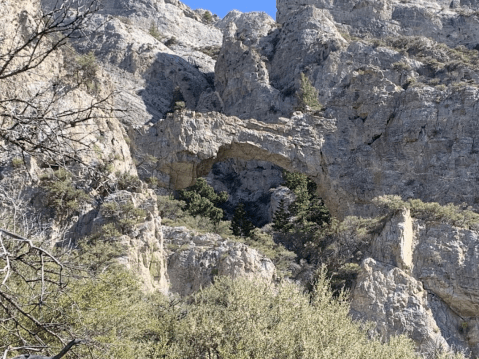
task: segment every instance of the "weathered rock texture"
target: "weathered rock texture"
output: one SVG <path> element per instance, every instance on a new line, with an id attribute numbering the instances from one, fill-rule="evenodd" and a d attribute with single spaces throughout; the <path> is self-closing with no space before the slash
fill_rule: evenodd
<path id="1" fill-rule="evenodd" d="M 112 78 L 114 86 L 119 93 L 115 103 L 120 107 L 128 110 L 128 115 L 122 117 L 126 124 L 143 124 L 149 121 L 156 121 L 172 109 L 174 89 L 178 88 L 186 103 L 187 107 L 192 109 L 213 110 L 221 110 L 221 101 L 214 93 L 213 78 L 214 64 L 213 53 L 218 52 L 222 39 L 221 32 L 212 25 L 203 23 L 201 16 L 178 1 L 158 1 L 154 0 L 134 1 L 129 0 L 117 1 L 102 1 L 102 9 L 94 18 L 82 37 L 73 42 L 76 49 L 82 53 L 93 52 L 98 59 L 102 61 L 105 69 Z M 57 1 L 43 0 L 42 5 L 47 8 L 58 5 Z"/>
<path id="2" fill-rule="evenodd" d="M 225 240 L 218 235 L 212 234 L 198 234 L 183 227 L 172 227 L 162 226 L 166 248 L 169 253 L 167 270 L 171 292 L 186 295 L 210 284 L 216 275 L 222 276 L 256 278 L 261 278 L 271 282 L 275 276 L 275 267 L 272 261 L 246 245 Z"/>
<path id="3" fill-rule="evenodd" d="M 441 336 L 441 332 L 434 319 L 433 313 L 428 305 L 427 293 L 421 283 L 397 267 L 389 266 L 368 258 L 363 262 L 361 271 L 357 279 L 357 284 L 354 291 L 351 306 L 353 317 L 370 320 L 376 324 L 376 330 L 381 337 L 386 339 L 393 335 L 406 334 L 418 344 L 422 352 L 426 352 L 432 349 L 439 348 L 444 349 L 448 347 L 445 339 Z"/>
<path id="4" fill-rule="evenodd" d="M 336 128 L 334 120 L 299 113 L 290 119 L 283 119 L 281 124 L 268 124 L 254 120 L 242 120 L 217 113 L 206 114 L 186 111 L 173 114 L 155 124 L 146 125 L 131 132 L 130 136 L 134 138 L 138 150 L 155 156 L 158 160 L 152 170 L 159 178 L 175 188 L 184 188 L 192 184 L 198 176 L 209 174 L 212 164 L 230 158 L 238 158 L 246 160 L 261 160 L 271 162 L 288 170 L 306 173 L 315 178 L 321 177 L 321 148 L 325 134 L 333 132 Z"/>
<path id="5" fill-rule="evenodd" d="M 371 246 L 368 256 L 363 262 L 352 296 L 351 309 L 354 316 L 376 322 L 379 334 L 385 337 L 400 333 L 407 333 L 425 352 L 450 345 L 457 348 L 469 349 L 478 356 L 479 333 L 476 320 L 479 302 L 477 264 L 479 245 L 477 232 L 454 227 L 447 224 L 425 222 L 411 218 L 407 210 L 391 219 Z"/>
<path id="6" fill-rule="evenodd" d="M 277 21 L 282 24 L 288 21 L 292 13 L 299 11 L 305 6 L 312 6 L 322 9 L 328 10 L 336 22 L 343 26 L 354 34 L 361 35 L 371 35 L 375 37 L 390 35 L 426 36 L 453 46 L 462 45 L 473 47 L 479 43 L 479 35 L 477 18 L 473 10 L 477 10 L 478 6 L 477 2 L 468 0 L 459 2 L 446 0 L 429 1 L 431 0 L 409 1 L 383 0 L 371 1 L 355 0 L 351 1 L 329 0 L 277 0 Z M 458 9 L 453 5 L 460 5 L 464 7 Z"/>
<path id="7" fill-rule="evenodd" d="M 128 233 L 124 233 L 119 239 L 126 249 L 124 256 L 119 260 L 124 264 L 141 278 L 145 289 L 151 291 L 159 290 L 167 294 L 169 285 L 167 280 L 166 263 L 163 241 L 163 234 L 161 228 L 161 220 L 159 216 L 156 197 L 153 191 L 150 190 L 143 193 L 135 193 L 124 191 L 117 191 L 105 198 L 104 204 L 113 202 L 117 203 L 120 207 L 129 204 L 136 208 L 144 210 L 147 216 L 145 221 L 134 226 Z M 111 219 L 104 217 L 101 211 L 98 211 L 96 216 L 91 223 L 89 231 L 92 235 L 101 232 L 103 226 L 111 222 Z M 84 222 L 83 226 L 89 225 Z"/>

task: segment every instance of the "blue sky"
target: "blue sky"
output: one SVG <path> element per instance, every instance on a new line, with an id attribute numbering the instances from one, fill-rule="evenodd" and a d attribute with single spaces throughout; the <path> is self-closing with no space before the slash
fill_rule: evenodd
<path id="1" fill-rule="evenodd" d="M 257 11 L 262 11 L 267 12 L 274 20 L 276 15 L 276 0 L 239 0 L 234 2 L 221 0 L 180 0 L 193 9 L 201 8 L 209 10 L 213 13 L 221 17 L 223 17 L 230 11 L 234 9 L 244 12 Z"/>

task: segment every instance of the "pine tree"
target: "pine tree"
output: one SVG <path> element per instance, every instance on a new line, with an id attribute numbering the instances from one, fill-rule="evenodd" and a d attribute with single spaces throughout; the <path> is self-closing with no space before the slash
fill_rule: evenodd
<path id="1" fill-rule="evenodd" d="M 308 221 L 312 222 L 321 227 L 325 225 L 330 223 L 331 215 L 328 209 L 325 205 L 323 200 L 319 197 L 317 195 L 313 195 L 310 202 L 311 204 L 310 210 L 310 214 L 308 218 Z"/>
<path id="2" fill-rule="evenodd" d="M 302 111 L 319 111 L 322 109 L 322 105 L 319 103 L 318 96 L 318 91 L 312 84 L 308 77 L 303 73 L 301 73 L 300 85 L 300 89 L 298 95 L 299 109 Z"/>
<path id="3" fill-rule="evenodd" d="M 231 222 L 231 227 L 230 227 L 232 231 L 234 236 L 251 237 L 253 234 L 254 226 L 251 221 L 247 218 L 247 214 L 244 208 L 244 204 L 241 203 L 236 207 L 233 218 Z"/>
<path id="4" fill-rule="evenodd" d="M 322 199 L 316 195 L 317 185 L 305 175 L 300 173 L 292 173 L 284 171 L 283 176 L 285 180 L 285 185 L 294 192 L 296 199 L 289 207 L 290 216 L 294 218 L 293 224 L 298 232 L 310 233 L 315 231 L 319 227 L 321 227 L 330 222 L 330 214 Z"/>
<path id="5" fill-rule="evenodd" d="M 240 203 L 236 208 L 231 223 L 231 227 L 230 227 L 233 233 L 233 235 L 237 236 L 241 236 L 242 232 L 241 230 L 242 222 L 246 214 L 243 203 Z"/>
<path id="6" fill-rule="evenodd" d="M 285 207 L 285 203 L 284 199 L 281 199 L 279 205 L 278 209 L 275 212 L 273 218 L 273 224 L 272 226 L 275 231 L 279 231 L 284 233 L 288 232 L 291 228 L 291 224 L 289 221 L 290 214 L 289 213 L 286 209 Z"/>
<path id="7" fill-rule="evenodd" d="M 185 210 L 189 212 L 193 216 L 209 217 L 215 225 L 218 224 L 224 215 L 223 209 L 216 207 L 227 201 L 228 195 L 226 192 L 216 193 L 213 188 L 209 185 L 204 178 L 198 178 L 195 184 L 184 190 L 179 190 L 178 193 L 179 199 L 186 202 Z"/>

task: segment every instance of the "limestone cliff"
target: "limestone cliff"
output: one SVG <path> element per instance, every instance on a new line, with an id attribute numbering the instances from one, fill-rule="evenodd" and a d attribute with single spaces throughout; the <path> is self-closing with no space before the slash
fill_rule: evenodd
<path id="1" fill-rule="evenodd" d="M 69 64 L 82 54 L 93 53 L 100 68 L 96 81 L 102 86 L 97 94 L 84 87 L 71 92 L 58 103 L 56 109 L 82 106 L 105 92 L 115 93 L 110 105 L 116 110 L 74 129 L 92 148 L 82 156 L 87 166 L 111 167 L 100 187 L 76 166 L 68 163 L 81 180 L 75 183 L 93 199 L 65 223 L 54 217 L 39 199 L 39 178 L 47 172 L 48 162 L 31 157 L 25 160 L 26 168 L 20 170 L 11 163 L 18 154 L 0 142 L 0 221 L 12 213 L 12 198 L 23 201 L 25 217 L 36 215 L 50 225 L 45 233 L 51 244 L 98 234 L 109 221 L 101 207 L 109 203 L 127 203 L 147 214 L 118 238 L 126 248 L 119 260 L 142 276 L 146 289 L 187 295 L 208 284 L 218 275 L 276 278 L 273 262 L 250 247 L 214 235 L 161 225 L 155 194 L 188 187 L 200 176 L 207 176 L 217 189 L 233 193 L 229 208 L 248 200 L 260 215 L 257 223 L 269 222 L 280 198 L 292 195 L 281 186 L 281 168 L 309 175 L 318 185 L 318 191 L 333 214 L 341 219 L 351 214 L 364 217 L 381 213 L 371 200 L 386 193 L 431 202 L 460 204 L 479 209 L 479 128 L 477 124 L 479 96 L 479 25 L 477 0 L 434 1 L 358 0 L 277 0 L 277 21 L 265 14 L 232 12 L 223 19 L 205 17 L 203 10 L 192 10 L 177 0 L 106 1 L 79 38 L 70 42 L 76 53 L 56 51 L 33 72 L 18 77 L 16 82 L 0 81 L 0 101 L 12 94 L 32 97 L 39 88 L 53 92 L 59 78 L 68 85 Z M 416 220 L 406 210 L 388 219 L 379 233 L 371 237 L 352 293 L 351 312 L 355 317 L 376 322 L 376 331 L 383 337 L 406 332 L 424 353 L 441 348 L 459 347 L 479 356 L 479 274 L 477 270 L 478 231 L 440 222 Z M 27 32 L 39 4 L 0 0 L 0 38 L 18 28 Z M 317 88 L 321 111 L 298 111 L 301 73 Z M 139 180 L 136 187 L 117 185 L 123 172 L 159 183 L 156 193 Z M 43 0 L 44 9 L 59 6 L 57 1 Z M 5 49 L 9 41 L 0 43 L 0 50 Z"/>

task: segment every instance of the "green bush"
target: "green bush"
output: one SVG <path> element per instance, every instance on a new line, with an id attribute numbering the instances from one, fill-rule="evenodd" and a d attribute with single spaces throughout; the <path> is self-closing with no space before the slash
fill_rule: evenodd
<path id="1" fill-rule="evenodd" d="M 158 187 L 159 181 L 157 177 L 153 176 L 146 178 L 146 182 L 153 188 L 154 188 Z"/>
<path id="2" fill-rule="evenodd" d="M 14 307 L 3 296 L 0 308 L 0 317 L 4 319 L 0 328 L 0 350 L 2 354 L 7 347 L 24 347 L 25 343 L 29 343 L 28 347 L 44 348 L 45 354 L 51 355 L 60 351 L 64 344 L 60 340 L 65 342 L 74 338 L 83 338 L 88 344 L 77 346 L 72 350 L 79 358 L 96 357 L 119 358 L 145 357 L 142 353 L 137 356 L 136 350 L 141 350 L 141 336 L 147 336 L 150 322 L 147 313 L 149 308 L 140 289 L 139 281 L 123 267 L 114 264 L 111 260 L 112 245 L 91 246 L 82 245 L 82 250 L 65 251 L 60 248 L 52 249 L 54 253 L 63 263 L 63 269 L 59 274 L 50 265 L 46 265 L 45 270 L 42 275 L 43 280 L 38 280 L 40 267 L 26 267 L 22 272 L 23 279 L 13 275 L 9 278 L 8 291 L 2 289 L 2 294 L 14 299 L 16 305 L 24 308 L 23 314 L 16 316 L 17 322 L 13 321 Z M 24 349 L 22 353 L 10 351 L 9 355 L 25 354 L 28 349 Z M 29 260 L 28 254 L 24 253 L 23 260 Z M 55 285 L 61 275 L 60 286 Z M 30 320 L 33 316 L 37 321 Z M 30 279 L 27 285 L 25 279 Z"/>
<path id="3" fill-rule="evenodd" d="M 140 208 L 135 207 L 131 201 L 125 204 L 120 204 L 114 201 L 103 203 L 100 209 L 101 216 L 113 222 L 102 227 L 102 235 L 109 238 L 114 237 L 116 233 L 126 234 L 133 229 L 135 225 L 142 222 L 146 217 L 146 211 Z"/>
<path id="4" fill-rule="evenodd" d="M 253 282 L 245 279 L 216 278 L 213 285 L 191 296 L 184 310 L 185 315 L 174 329 L 174 340 L 169 350 L 169 358 L 259 358 L 264 359 L 285 358 L 417 358 L 413 343 L 405 337 L 394 337 L 385 345 L 377 339 L 369 339 L 367 331 L 360 323 L 353 322 L 348 315 L 349 307 L 344 295 L 334 298 L 323 272 L 319 277 L 313 293 L 306 294 L 294 284 L 286 283 L 276 286 L 258 280 Z"/>
<path id="5" fill-rule="evenodd" d="M 200 51 L 209 56 L 215 60 L 217 60 L 219 56 L 220 50 L 221 52 L 221 47 L 219 46 L 204 46 L 206 47 L 199 48 L 196 50 Z"/>
<path id="6" fill-rule="evenodd" d="M 472 211 L 470 207 L 463 209 L 466 205 L 461 206 L 450 203 L 446 205 L 440 205 L 439 203 L 433 202 L 426 203 L 418 199 L 410 199 L 406 201 L 403 201 L 400 196 L 388 195 L 377 197 L 372 201 L 378 206 L 383 207 L 391 211 L 396 212 L 405 209 L 410 209 L 412 217 L 426 221 L 447 223 L 451 225 L 468 229 L 471 228 L 478 228 L 479 224 L 479 214 Z"/>
<path id="7" fill-rule="evenodd" d="M 154 22 L 152 22 L 150 27 L 149 30 L 149 34 L 156 39 L 156 40 L 161 41 L 163 37 L 156 27 Z"/>
<path id="8" fill-rule="evenodd" d="M 172 96 L 172 98 L 170 104 L 170 111 L 168 112 L 174 112 L 178 110 L 182 110 L 187 107 L 186 106 L 185 98 L 184 97 L 180 87 L 176 86 L 173 91 Z"/>
<path id="9" fill-rule="evenodd" d="M 186 107 L 186 103 L 183 101 L 177 101 L 176 103 L 175 101 L 174 107 L 174 111 L 181 111 L 185 109 Z"/>
<path id="10" fill-rule="evenodd" d="M 118 172 L 116 173 L 117 177 L 117 186 L 119 190 L 128 190 L 126 191 L 140 193 L 142 192 L 142 183 L 140 179 L 135 175 L 131 175 L 130 173 L 124 172 L 122 173 Z"/>
<path id="11" fill-rule="evenodd" d="M 300 84 L 300 88 L 298 94 L 298 98 L 299 110 L 304 111 L 319 111 L 322 109 L 322 105 L 319 103 L 318 96 L 318 91 L 311 83 L 308 77 L 303 73 L 301 73 Z"/>
<path id="12" fill-rule="evenodd" d="M 61 167 L 59 170 L 40 176 L 41 186 L 47 191 L 46 202 L 46 206 L 53 208 L 60 217 L 65 218 L 78 211 L 81 206 L 91 201 L 91 197 L 82 190 L 80 189 L 76 189 L 73 183 L 71 173 Z"/>
<path id="13" fill-rule="evenodd" d="M 19 157 L 14 157 L 11 162 L 13 167 L 15 168 L 19 168 L 23 166 L 24 165 L 24 161 L 23 158 Z"/>
<path id="14" fill-rule="evenodd" d="M 76 58 L 77 68 L 76 74 L 78 83 L 84 83 L 89 91 L 96 92 L 99 90 L 98 86 L 98 82 L 97 75 L 99 68 L 93 50 L 88 53 L 83 55 Z"/>
<path id="15" fill-rule="evenodd" d="M 203 15 L 203 20 L 208 24 L 210 24 L 213 20 L 213 19 L 212 15 L 210 11 L 205 11 Z"/>
<path id="16" fill-rule="evenodd" d="M 224 216 L 223 210 L 217 206 L 227 201 L 228 195 L 225 191 L 217 194 L 211 186 L 209 186 L 204 178 L 198 178 L 195 184 L 187 188 L 188 189 L 178 191 L 179 199 L 185 202 L 185 207 L 183 208 L 193 216 L 207 217 L 215 224 L 219 223 Z"/>
<path id="17" fill-rule="evenodd" d="M 142 291 L 140 280 L 120 265 L 115 265 L 108 245 L 101 243 L 89 245 L 82 242 L 79 250 L 71 251 L 62 259 L 66 262 L 64 286 L 55 295 L 45 296 L 43 305 L 32 306 L 30 314 L 41 314 L 42 323 L 50 323 L 62 339 L 77 338 L 87 339 L 85 344 L 74 347 L 71 356 L 82 358 L 113 358 L 117 359 L 138 358 L 150 359 L 161 358 L 181 359 L 188 358 L 234 358 L 289 359 L 364 358 L 419 359 L 412 341 L 403 336 L 393 337 L 385 344 L 378 338 L 371 338 L 367 330 L 372 326 L 353 321 L 349 316 L 349 306 L 345 294 L 334 295 L 323 270 L 319 271 L 313 290 L 308 293 L 293 283 L 285 282 L 276 285 L 259 280 L 233 279 L 215 276 L 214 284 L 186 298 L 167 297 L 159 293 L 147 294 Z M 15 330 L 20 331 L 26 341 L 35 343 L 39 340 L 50 348 L 46 354 L 57 353 L 63 345 L 56 336 L 38 331 L 33 322 L 24 321 Z M 0 328 L 0 351 L 11 345 L 21 347 L 23 343 L 12 338 L 8 320 Z M 31 288 L 17 287 L 12 283 L 11 287 L 26 301 L 25 294 L 35 286 L 35 290 L 41 291 L 41 283 L 32 283 Z M 1 318 L 9 318 L 8 314 L 0 307 Z M 452 358 L 448 354 L 437 358 Z M 12 355 L 21 354 L 13 350 Z"/>

